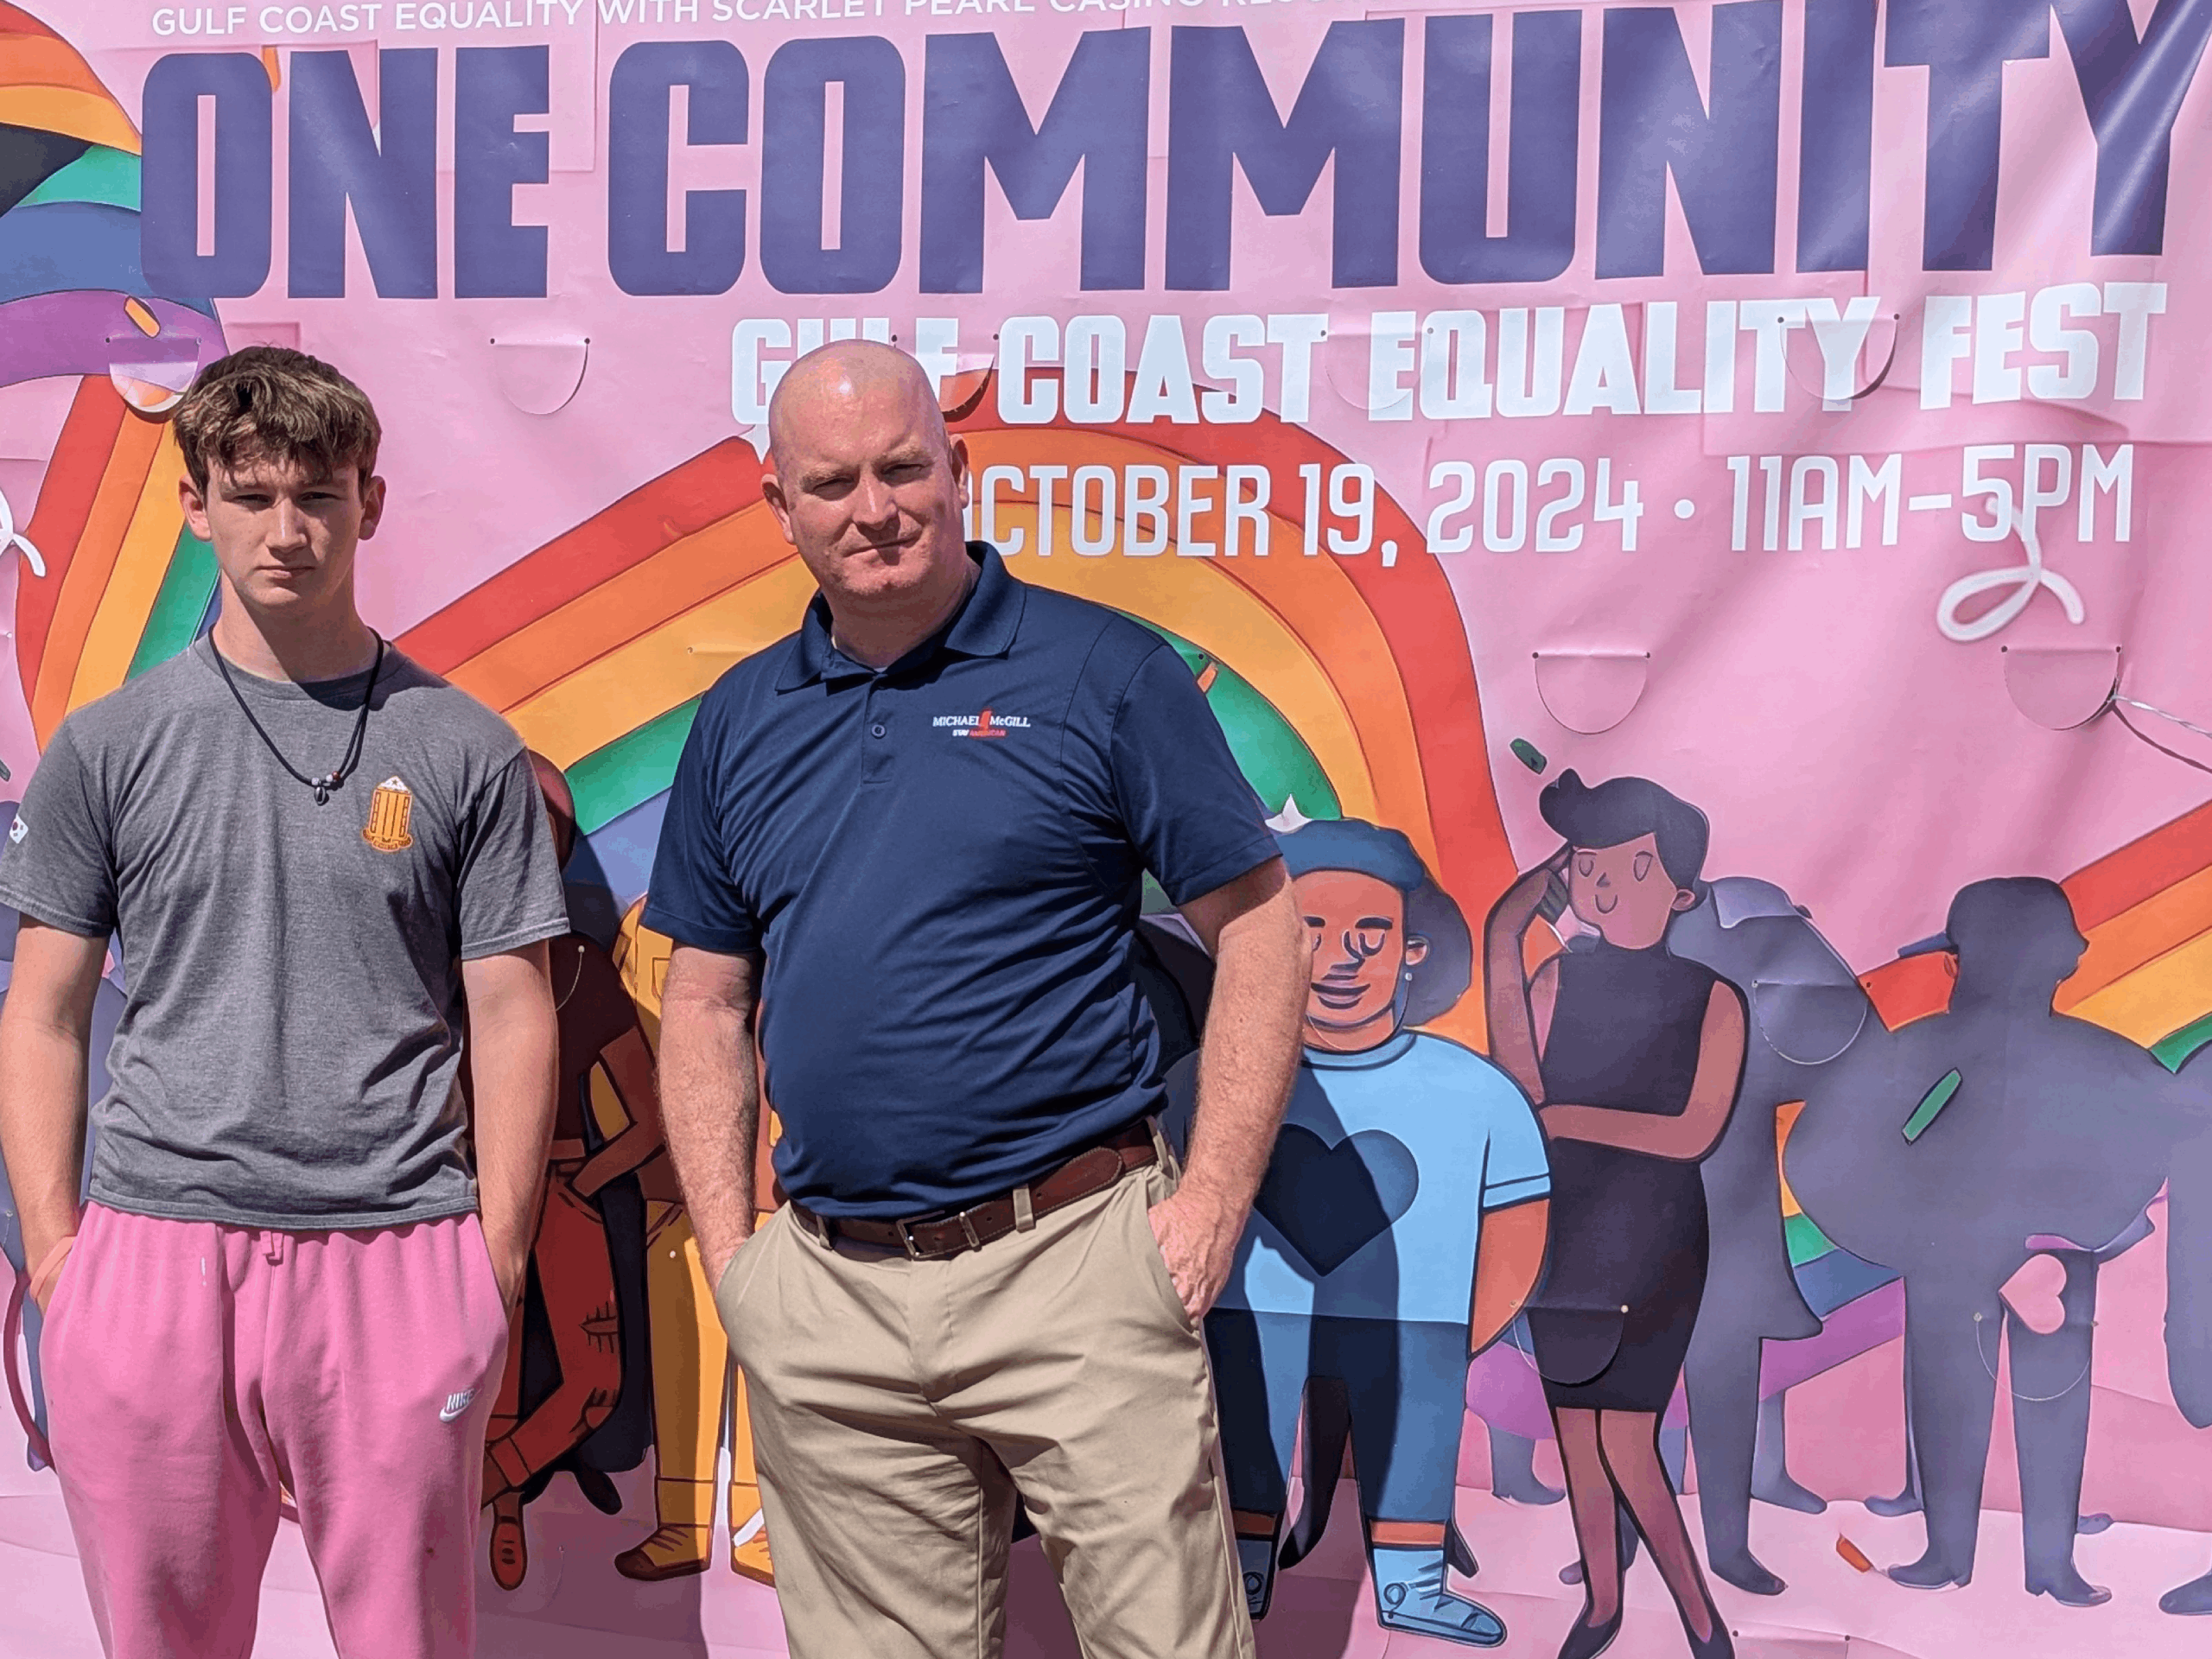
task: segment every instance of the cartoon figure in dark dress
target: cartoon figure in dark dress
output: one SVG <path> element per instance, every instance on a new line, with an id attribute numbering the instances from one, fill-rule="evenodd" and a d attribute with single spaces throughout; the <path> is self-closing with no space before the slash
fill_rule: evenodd
<path id="1" fill-rule="evenodd" d="M 1584 1570 L 1586 1605 L 1561 1649 L 1561 1659 L 1591 1659 L 1617 1635 L 1624 1606 L 1616 1503 L 1624 1503 L 1675 1600 L 1698 1659 L 1733 1655 L 1732 1643 L 1710 1598 L 1658 1447 L 1658 1426 L 1682 1371 L 1704 1287 L 1710 1242 L 1700 1166 L 1726 1129 L 1744 1067 L 1748 1020 L 1740 994 L 1707 967 L 1669 955 L 1662 946 L 1672 917 L 1694 906 L 1709 831 L 1702 814 L 1645 779 L 1618 779 L 1590 789 L 1570 770 L 1542 792 L 1540 810 L 1567 845 L 1521 879 L 1492 911 L 1486 934 L 1486 970 L 1493 1054 L 1537 1101 L 1553 1162 L 1552 1238 L 1546 1274 L 1527 1314 L 1557 1433 Z M 1562 885 L 1576 918 L 1595 931 L 1524 975 L 1523 937 Z"/>
<path id="2" fill-rule="evenodd" d="M 1507 1076 L 1471 1049 L 1409 1027 L 1452 1007 L 1470 983 L 1472 954 L 1465 920 L 1402 833 L 1356 820 L 1312 822 L 1278 836 L 1313 944 L 1304 1053 L 1289 1107 L 1226 1290 L 1207 1321 L 1239 1554 L 1253 1617 L 1263 1617 L 1270 1601 L 1300 1404 L 1310 1389 L 1338 1392 L 1349 1425 L 1379 1622 L 1386 1628 L 1484 1647 L 1503 1642 L 1505 1627 L 1490 1611 L 1446 1587 L 1452 1548 L 1452 1511 L 1468 1361 L 1510 1323 L 1535 1281 L 1543 1255 L 1548 1183 L 1541 1135 L 1527 1102 Z M 1185 1136 L 1195 1084 L 1195 1056 L 1170 1073 L 1170 1135 Z"/>

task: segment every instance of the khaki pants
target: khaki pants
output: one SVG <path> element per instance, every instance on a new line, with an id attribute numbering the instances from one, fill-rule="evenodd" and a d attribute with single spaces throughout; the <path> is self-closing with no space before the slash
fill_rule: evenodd
<path id="1" fill-rule="evenodd" d="M 995 1659 L 1002 1649 L 1010 1521 L 1017 1488 L 1045 1545 L 1088 1659 L 1250 1659 L 1254 1649 L 1229 1518 L 1204 1340 L 1181 1308 L 1146 1211 L 1172 1190 L 1169 1175 L 1154 1166 L 1014 1233 L 945 1262 L 918 1262 L 849 1244 L 827 1249 L 781 1210 L 734 1259 L 716 1292 L 722 1322 L 753 1386 L 751 1412 L 782 1608 L 793 1659 Z"/>

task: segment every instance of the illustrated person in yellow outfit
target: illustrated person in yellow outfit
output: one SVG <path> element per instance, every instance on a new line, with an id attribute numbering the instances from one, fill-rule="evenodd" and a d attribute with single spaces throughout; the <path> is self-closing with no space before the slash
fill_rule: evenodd
<path id="1" fill-rule="evenodd" d="M 704 1572 L 709 1565 L 715 1506 L 715 1474 L 727 1403 L 732 1471 L 729 1491 L 733 1570 L 745 1577 L 772 1586 L 772 1567 L 753 1456 L 744 1376 L 731 1366 L 728 1345 L 704 1273 L 690 1221 L 668 1159 L 660 1158 L 639 1172 L 646 1198 L 647 1276 L 655 1425 L 657 1530 L 641 1544 L 616 1556 L 615 1567 L 626 1577 L 649 1583 Z M 640 903 L 626 915 L 616 951 L 617 965 L 650 1039 L 658 1038 L 661 991 L 671 945 L 666 937 L 639 925 Z M 768 1150 L 778 1131 L 772 1112 L 764 1112 L 756 1157 L 755 1192 L 775 1191 Z"/>

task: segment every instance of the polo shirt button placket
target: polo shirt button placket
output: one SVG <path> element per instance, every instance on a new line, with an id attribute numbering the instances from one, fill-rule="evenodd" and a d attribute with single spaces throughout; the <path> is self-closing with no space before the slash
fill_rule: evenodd
<path id="1" fill-rule="evenodd" d="M 893 752 L 887 741 L 890 727 L 883 711 L 876 707 L 878 691 L 871 690 L 865 715 L 862 778 L 864 782 L 879 781 L 887 777 L 891 770 Z"/>

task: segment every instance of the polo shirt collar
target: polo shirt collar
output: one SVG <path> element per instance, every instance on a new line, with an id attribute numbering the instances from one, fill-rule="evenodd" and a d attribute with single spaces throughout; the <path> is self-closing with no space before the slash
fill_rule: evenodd
<path id="1" fill-rule="evenodd" d="M 1006 656 L 1014 641 L 1025 605 L 1024 583 L 1005 571 L 1001 556 L 990 543 L 973 540 L 966 544 L 969 556 L 979 567 L 977 580 L 949 622 L 883 671 L 887 675 L 941 652 L 976 658 Z M 825 598 L 818 592 L 807 607 L 792 656 L 776 687 L 779 692 L 792 690 L 817 681 L 831 682 L 874 677 L 876 672 L 842 654 L 831 641 L 832 618 Z"/>

